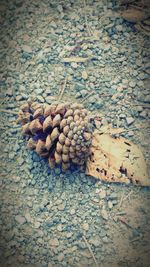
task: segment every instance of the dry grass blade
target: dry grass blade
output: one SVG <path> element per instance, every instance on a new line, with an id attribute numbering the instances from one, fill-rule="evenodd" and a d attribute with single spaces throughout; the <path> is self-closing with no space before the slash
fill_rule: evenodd
<path id="1" fill-rule="evenodd" d="M 59 97 L 59 102 L 61 100 L 65 90 L 67 82 L 68 77 L 66 77 L 63 85 L 60 92 Z"/>
<path id="2" fill-rule="evenodd" d="M 83 235 L 83 239 L 87 246 L 87 247 L 89 250 L 92 256 L 95 263 L 96 267 L 100 267 L 99 266 L 94 255 L 90 246 L 88 242 L 84 236 Z"/>
<path id="3" fill-rule="evenodd" d="M 85 21 L 86 25 L 89 36 L 91 36 L 92 35 L 90 27 L 89 27 L 86 13 L 86 0 L 84 0 L 84 7 Z"/>
<path id="4" fill-rule="evenodd" d="M 5 113 L 16 115 L 18 115 L 18 112 L 9 110 L 1 109 L 0 112 Z"/>
<path id="5" fill-rule="evenodd" d="M 67 63 L 73 62 L 80 63 L 84 62 L 90 59 L 87 57 L 83 58 L 85 57 L 69 57 L 71 58 L 67 57 L 65 58 L 64 59 L 63 57 L 62 62 Z"/>

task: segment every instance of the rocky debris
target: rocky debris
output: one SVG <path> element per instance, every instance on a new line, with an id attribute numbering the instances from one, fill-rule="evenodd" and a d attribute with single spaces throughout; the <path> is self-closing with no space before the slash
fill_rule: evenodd
<path id="1" fill-rule="evenodd" d="M 149 135 L 148 120 L 150 116 L 148 111 L 150 98 L 148 90 L 149 66 L 148 58 L 149 50 L 149 41 L 145 34 L 134 28 L 134 24 L 123 20 L 117 13 L 118 4 L 114 1 L 85 1 L 86 7 L 82 1 L 46 1 L 35 1 L 12 1 L 1 1 L 1 38 L 3 45 L 1 52 L 1 110 L 1 151 L 1 192 L 0 196 L 1 208 L 0 226 L 1 230 L 1 266 L 20 266 L 53 267 L 57 266 L 86 267 L 96 266 L 87 245 L 83 239 L 84 235 L 99 265 L 114 266 L 146 267 L 149 261 L 149 223 L 150 219 L 149 200 L 149 189 L 123 185 L 105 183 L 97 181 L 74 168 L 62 173 L 61 168 L 50 169 L 46 161 L 33 151 L 25 149 L 25 141 L 19 130 L 20 126 L 15 123 L 17 116 L 13 112 L 17 113 L 21 105 L 31 98 L 38 102 L 51 104 L 58 99 L 58 95 L 67 75 L 68 79 L 63 95 L 64 102 L 73 101 L 77 96 L 79 102 L 84 100 L 84 107 L 101 115 L 103 123 L 125 128 L 125 132 L 122 134 L 141 147 L 149 163 L 149 151 L 148 147 Z M 63 62 L 62 58 L 73 58 L 79 62 Z M 135 121 L 128 126 L 126 117 L 132 117 Z M 84 80 L 81 73 L 86 70 L 88 77 Z M 107 220 L 103 218 L 101 212 L 104 208 L 105 212 Z M 71 210 L 75 211 L 74 215 L 69 214 Z M 144 111 L 144 117 L 139 115 Z"/>

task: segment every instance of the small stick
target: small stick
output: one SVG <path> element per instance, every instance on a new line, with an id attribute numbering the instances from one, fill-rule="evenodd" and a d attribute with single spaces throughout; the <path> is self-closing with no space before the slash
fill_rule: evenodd
<path id="1" fill-rule="evenodd" d="M 60 101 L 62 97 L 65 90 L 65 89 L 67 82 L 67 78 L 68 80 L 67 76 L 66 76 L 65 80 L 60 93 L 58 101 L 59 100 Z"/>
<path id="2" fill-rule="evenodd" d="M 124 220 L 120 218 L 119 217 L 119 221 L 123 224 L 132 229 L 134 228 Z"/>
<path id="3" fill-rule="evenodd" d="M 121 206 L 124 198 L 124 192 L 120 200 L 118 207 L 119 210 Z"/>
<path id="4" fill-rule="evenodd" d="M 92 95 L 93 95 L 94 92 L 92 92 L 88 94 L 81 102 L 82 103 L 89 97 Z M 101 97 L 105 97 L 112 96 L 111 94 L 106 94 L 102 93 L 98 95 Z"/>
<path id="5" fill-rule="evenodd" d="M 18 112 L 9 110 L 1 109 L 0 112 L 11 114 L 16 115 L 18 115 Z"/>
<path id="6" fill-rule="evenodd" d="M 127 194 L 128 195 L 124 197 L 123 201 L 127 199 L 132 193 L 132 191 L 131 191 Z"/>
<path id="7" fill-rule="evenodd" d="M 87 247 L 89 250 L 92 256 L 95 263 L 96 267 L 99 267 L 95 257 L 89 244 L 85 237 L 83 235 L 83 239 L 87 246 Z"/>
<path id="8" fill-rule="evenodd" d="M 128 196 L 124 196 L 124 193 L 122 196 L 119 204 L 118 209 L 120 208 L 123 202 L 124 201 L 129 197 L 132 192 L 131 190 L 127 195 Z"/>
<path id="9" fill-rule="evenodd" d="M 119 212 L 114 215 L 118 216 L 121 216 L 126 215 L 126 212 Z"/>
<path id="10" fill-rule="evenodd" d="M 79 103 L 83 103 L 86 99 L 87 101 L 87 98 L 91 96 L 92 94 L 93 96 L 93 92 L 90 93 Z"/>
<path id="11" fill-rule="evenodd" d="M 85 20 L 87 29 L 89 36 L 91 36 L 91 32 L 90 28 L 88 24 L 87 17 L 85 9 L 86 9 L 86 1 L 84 0 L 84 9 L 85 13 L 84 11 L 85 16 Z"/>

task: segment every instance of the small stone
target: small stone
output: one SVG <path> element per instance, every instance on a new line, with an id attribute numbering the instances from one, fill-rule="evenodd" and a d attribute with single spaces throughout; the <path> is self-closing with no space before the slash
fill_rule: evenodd
<path id="1" fill-rule="evenodd" d="M 57 9 L 60 13 L 64 10 L 63 9 L 62 5 L 58 5 L 57 8 Z"/>
<path id="2" fill-rule="evenodd" d="M 106 192 L 107 191 L 103 190 L 99 192 L 100 199 L 104 199 L 106 196 Z"/>
<path id="3" fill-rule="evenodd" d="M 25 215 L 24 215 L 26 220 L 28 221 L 26 222 L 31 222 L 31 218 L 30 213 L 25 213 Z"/>
<path id="4" fill-rule="evenodd" d="M 134 131 L 129 131 L 128 134 L 129 138 L 130 137 L 134 136 Z"/>
<path id="5" fill-rule="evenodd" d="M 72 235 L 74 235 L 70 232 L 66 234 L 67 239 L 68 238 L 71 238 Z"/>
<path id="6" fill-rule="evenodd" d="M 42 96 L 38 95 L 37 98 L 41 103 L 44 103 L 45 100 L 44 99 Z"/>
<path id="7" fill-rule="evenodd" d="M 76 69 L 78 66 L 78 64 L 74 62 L 72 62 L 71 65 L 72 68 Z"/>
<path id="8" fill-rule="evenodd" d="M 18 176 L 14 176 L 13 175 L 12 180 L 17 183 L 18 182 L 22 179 Z"/>
<path id="9" fill-rule="evenodd" d="M 58 261 L 60 262 L 64 260 L 64 254 L 62 253 L 61 252 L 58 256 Z"/>
<path id="10" fill-rule="evenodd" d="M 134 81 L 130 81 L 129 84 L 130 87 L 133 88 L 136 86 L 136 82 Z"/>
<path id="11" fill-rule="evenodd" d="M 147 116 L 147 112 L 144 110 L 138 115 L 142 118 L 146 118 Z"/>
<path id="12" fill-rule="evenodd" d="M 87 80 L 88 76 L 87 72 L 84 70 L 82 73 L 82 78 L 85 80 Z"/>
<path id="13" fill-rule="evenodd" d="M 36 180 L 34 178 L 31 182 L 31 184 L 33 187 L 36 183 Z"/>
<path id="14" fill-rule="evenodd" d="M 52 263 L 49 262 L 47 267 L 54 267 L 52 264 Z"/>
<path id="15" fill-rule="evenodd" d="M 143 107 L 141 106 L 137 106 L 137 110 L 138 112 L 142 112 L 143 111 Z"/>
<path id="16" fill-rule="evenodd" d="M 76 213 L 75 209 L 71 209 L 70 212 L 71 215 L 74 215 Z"/>
<path id="17" fill-rule="evenodd" d="M 63 211 L 65 208 L 65 204 L 63 204 L 65 203 L 61 204 L 58 206 L 58 210 Z"/>
<path id="18" fill-rule="evenodd" d="M 24 159 L 23 158 L 19 158 L 18 161 L 18 165 L 20 165 L 20 166 L 24 163 Z"/>
<path id="19" fill-rule="evenodd" d="M 104 236 L 102 239 L 104 243 L 109 243 L 109 240 L 107 236 Z"/>
<path id="20" fill-rule="evenodd" d="M 89 229 L 89 224 L 87 223 L 83 223 L 82 228 L 86 231 L 90 230 Z"/>
<path id="21" fill-rule="evenodd" d="M 80 94 L 83 96 L 81 97 L 85 97 L 88 93 L 88 91 L 84 89 L 80 91 Z"/>
<path id="22" fill-rule="evenodd" d="M 34 226 L 37 230 L 40 226 L 40 222 L 35 222 Z"/>
<path id="23" fill-rule="evenodd" d="M 5 94 L 9 96 L 12 96 L 13 95 L 13 91 L 12 88 L 9 88 L 6 92 Z"/>
<path id="24" fill-rule="evenodd" d="M 122 114 L 119 114 L 119 118 L 122 119 L 126 118 L 126 115 L 124 113 L 120 113 Z"/>
<path id="25" fill-rule="evenodd" d="M 90 239 L 89 243 L 94 245 L 95 247 L 99 247 L 100 243 L 100 240 L 99 239 L 95 237 L 95 238 Z"/>
<path id="26" fill-rule="evenodd" d="M 55 239 L 51 239 L 49 242 L 49 245 L 51 246 L 55 246 L 53 247 L 58 246 L 59 246 L 59 240 L 57 238 L 53 238 Z"/>
<path id="27" fill-rule="evenodd" d="M 114 204 L 110 201 L 108 201 L 108 205 L 109 209 L 112 209 L 113 205 Z"/>
<path id="28" fill-rule="evenodd" d="M 101 214 L 103 218 L 103 219 L 108 220 L 108 214 L 106 210 L 104 209 L 102 209 Z"/>
<path id="29" fill-rule="evenodd" d="M 132 124 L 135 120 L 133 117 L 126 117 L 126 121 L 128 126 Z"/>
<path id="30" fill-rule="evenodd" d="M 121 25 L 117 25 L 116 27 L 117 31 L 123 31 L 123 26 Z"/>
<path id="31" fill-rule="evenodd" d="M 61 224 L 57 226 L 57 230 L 60 232 L 64 231 L 63 230 L 62 225 Z"/>
<path id="32" fill-rule="evenodd" d="M 32 48 L 30 46 L 26 45 L 22 45 L 22 50 L 27 53 L 32 53 Z"/>
<path id="33" fill-rule="evenodd" d="M 15 219 L 19 224 L 23 225 L 26 221 L 26 219 L 22 216 L 17 215 L 16 217 L 15 215 Z"/>

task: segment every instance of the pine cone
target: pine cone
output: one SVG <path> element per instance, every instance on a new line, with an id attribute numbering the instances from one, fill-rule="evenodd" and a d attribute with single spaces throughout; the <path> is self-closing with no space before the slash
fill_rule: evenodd
<path id="1" fill-rule="evenodd" d="M 23 134 L 28 136 L 28 141 L 27 146 L 29 149 L 36 150 L 37 153 L 43 157 L 48 157 L 50 167 L 54 167 L 56 163 L 57 164 L 61 164 L 63 169 L 68 169 L 71 163 L 74 163 L 80 165 L 84 165 L 89 154 L 89 148 L 91 144 L 92 138 L 92 125 L 89 118 L 88 111 L 81 104 L 75 103 L 63 103 L 61 104 L 55 103 L 51 105 L 45 104 L 40 104 L 36 102 L 29 102 L 21 106 L 19 113 L 18 122 L 22 124 L 22 130 Z"/>

